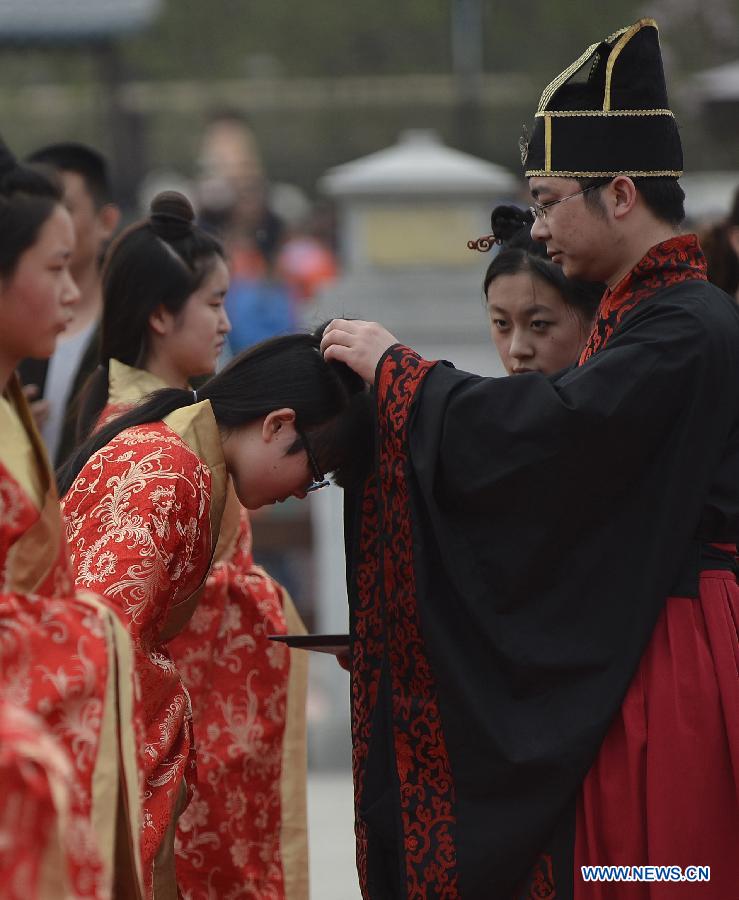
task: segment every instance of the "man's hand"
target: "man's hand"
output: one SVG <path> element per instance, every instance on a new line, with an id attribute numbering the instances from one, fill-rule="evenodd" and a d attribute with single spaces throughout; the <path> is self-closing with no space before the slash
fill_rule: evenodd
<path id="1" fill-rule="evenodd" d="M 39 395 L 39 389 L 37 385 L 33 384 L 23 385 L 22 390 L 29 404 L 29 408 L 39 431 L 47 421 L 50 411 L 50 406 L 49 401 L 42 398 L 36 399 Z"/>
<path id="2" fill-rule="evenodd" d="M 325 359 L 343 362 L 351 368 L 369 384 L 373 383 L 378 362 L 388 348 L 397 342 L 396 338 L 381 325 L 377 323 L 355 320 L 333 319 L 326 328 L 320 345 Z"/>

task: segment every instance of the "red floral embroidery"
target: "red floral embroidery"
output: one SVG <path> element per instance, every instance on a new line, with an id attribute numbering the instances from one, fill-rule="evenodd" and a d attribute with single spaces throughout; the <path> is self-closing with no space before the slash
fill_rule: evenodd
<path id="1" fill-rule="evenodd" d="M 0 870 L 3 874 L 3 896 L 10 900 L 20 900 L 40 896 L 44 858 L 54 851 L 65 859 L 74 859 L 76 850 L 74 828 L 70 828 L 64 812 L 71 804 L 74 791 L 74 770 L 69 756 L 47 729 L 43 721 L 25 709 L 2 699 L 0 703 L 0 788 L 3 800 L 0 810 Z M 67 896 L 66 879 L 61 868 L 56 873 L 60 892 Z"/>
<path id="2" fill-rule="evenodd" d="M 197 754 L 197 776 L 192 799 L 179 822 L 176 843 L 178 888 L 186 900 L 248 896 L 277 900 L 285 897 L 281 844 L 281 775 L 290 659 L 286 646 L 268 640 L 270 634 L 286 633 L 282 596 L 276 583 L 253 562 L 251 528 L 247 511 L 240 506 L 238 537 L 232 551 L 214 564 L 196 612 L 184 630 L 167 645 L 191 698 Z"/>
<path id="3" fill-rule="evenodd" d="M 239 506 L 238 535 L 228 555 L 214 562 L 195 614 L 183 631 L 168 643 L 169 651 L 191 699 L 198 773 L 187 781 L 193 797 L 180 819 L 175 843 L 178 887 L 185 900 L 231 896 L 245 891 L 257 897 L 283 898 L 285 891 L 281 841 L 282 809 L 281 787 L 283 738 L 285 732 L 290 661 L 286 646 L 269 641 L 269 635 L 287 633 L 280 587 L 253 561 L 251 524 L 246 509 Z M 108 404 L 100 415 L 98 428 L 130 409 L 130 404 Z"/>
<path id="4" fill-rule="evenodd" d="M 394 349 L 383 363 L 378 389 L 382 438 L 380 456 L 381 499 L 378 503 L 376 486 L 370 481 L 365 491 L 358 572 L 359 602 L 355 615 L 353 698 L 357 803 L 362 798 L 362 772 L 370 736 L 369 730 L 385 642 L 390 665 L 394 746 L 398 770 L 406 871 L 406 889 L 408 898 L 455 898 L 459 896 L 454 837 L 454 786 L 433 676 L 421 634 L 413 569 L 413 546 L 406 475 L 407 451 L 404 429 L 415 393 L 433 364 L 422 360 L 412 351 L 402 347 Z M 366 835 L 360 822 L 357 829 L 359 870 L 363 893 L 366 898 Z M 383 536 L 392 536 L 390 544 L 380 542 L 380 516 Z M 378 557 L 383 565 L 378 572 Z"/>
<path id="5" fill-rule="evenodd" d="M 196 777 L 190 699 L 159 632 L 171 608 L 188 598 L 205 578 L 211 556 L 209 515 L 211 492 L 211 473 L 179 436 L 160 421 L 125 430 L 89 459 L 61 503 L 78 587 L 100 593 L 120 613 L 132 639 L 137 690 L 136 725 L 143 804 L 142 861 L 147 887 L 153 876 L 153 864 L 178 804 L 183 781 L 194 783 Z"/>
<path id="6" fill-rule="evenodd" d="M 99 853 L 92 818 L 93 782 L 103 717 L 110 714 L 105 705 L 109 663 L 104 618 L 81 597 L 74 596 L 67 547 L 61 533 L 54 564 L 33 595 L 14 592 L 11 552 L 16 542 L 38 521 L 39 512 L 13 477 L 0 462 L 0 691 L 2 695 L 0 722 L 0 784 L 3 800 L 0 816 L 0 870 L 4 872 L 3 897 L 35 897 L 48 840 L 54 840 L 63 854 L 59 874 L 61 892 L 68 880 L 70 890 L 79 898 L 108 898 L 110 887 Z M 25 734 L 30 723 L 34 736 Z"/>
<path id="7" fill-rule="evenodd" d="M 372 718 L 376 702 L 381 663 L 384 650 L 384 628 L 379 591 L 380 569 L 377 556 L 379 529 L 377 484 L 373 476 L 367 483 L 363 499 L 360 537 L 359 562 L 357 567 L 358 603 L 353 612 L 353 631 L 356 638 L 353 642 L 351 679 L 352 729 L 352 762 L 355 790 L 355 822 L 357 865 L 359 880 L 363 895 L 368 900 L 367 885 L 367 835 L 366 828 L 359 815 L 364 785 L 364 768 L 368 754 Z"/>
<path id="8" fill-rule="evenodd" d="M 604 348 L 621 323 L 625 315 L 646 298 L 674 284 L 690 280 L 707 280 L 707 264 L 696 235 L 691 234 L 677 237 L 661 243 L 652 248 L 629 274 L 622 279 L 613 291 L 607 290 L 602 298 L 595 324 L 579 361 L 580 365 L 584 364 L 593 354 Z"/>

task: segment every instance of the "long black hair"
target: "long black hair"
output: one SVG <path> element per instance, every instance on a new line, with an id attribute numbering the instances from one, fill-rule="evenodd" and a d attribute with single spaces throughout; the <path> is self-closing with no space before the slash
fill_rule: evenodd
<path id="1" fill-rule="evenodd" d="M 62 191 L 59 183 L 52 174 L 35 167 L 20 165 L 0 137 L 0 277 L 7 278 L 12 276 L 20 258 L 37 240 L 40 230 L 57 205 L 62 202 Z"/>
<path id="2" fill-rule="evenodd" d="M 585 282 L 568 278 L 564 275 L 562 268 L 548 259 L 545 244 L 531 238 L 530 232 L 534 221 L 532 213 L 514 206 L 501 205 L 495 208 L 491 215 L 491 231 L 502 248 L 487 268 L 483 283 L 483 295 L 486 299 L 489 286 L 497 277 L 525 272 L 549 284 L 559 292 L 564 303 L 575 311 L 587 327 L 591 323 L 606 286 L 601 283 Z"/>
<path id="3" fill-rule="evenodd" d="M 367 472 L 372 445 L 371 406 L 364 381 L 343 363 L 325 361 L 320 350 L 322 328 L 313 334 L 292 334 L 263 341 L 240 354 L 198 390 L 197 399 L 210 401 L 217 424 L 223 433 L 247 424 L 283 407 L 294 409 L 296 416 L 296 430 L 307 435 L 319 467 L 324 471 L 334 473 L 334 481 L 343 487 L 354 483 Z M 85 441 L 57 473 L 60 493 L 65 494 L 90 457 L 126 429 L 163 419 L 174 410 L 196 402 L 192 391 L 167 387 L 153 393 L 141 403 L 104 426 Z M 287 453 L 295 453 L 305 445 L 298 437 Z"/>
<path id="4" fill-rule="evenodd" d="M 100 366 L 89 378 L 83 390 L 78 426 L 78 436 L 83 438 L 90 433 L 108 399 L 108 368 L 111 358 L 136 368 L 143 364 L 148 350 L 149 332 L 148 322 L 152 313 L 161 306 L 174 315 L 180 313 L 191 294 L 197 291 L 219 257 L 223 258 L 223 249 L 218 240 L 194 224 L 195 213 L 188 199 L 178 192 L 164 191 L 153 199 L 148 217 L 130 226 L 113 242 L 106 255 L 103 271 L 103 310 L 100 341 Z"/>

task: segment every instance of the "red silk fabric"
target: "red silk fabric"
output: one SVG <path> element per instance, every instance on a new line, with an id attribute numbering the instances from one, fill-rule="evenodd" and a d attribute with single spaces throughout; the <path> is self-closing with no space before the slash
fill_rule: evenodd
<path id="1" fill-rule="evenodd" d="M 699 599 L 669 598 L 620 709 L 583 784 L 578 802 L 575 855 L 575 900 L 672 900 L 673 896 L 719 900 L 736 896 L 739 824 L 739 589 L 733 572 L 714 570 L 701 572 Z M 580 876 L 580 865 L 710 865 L 711 882 L 682 885 L 671 883 L 585 883 Z"/>
<path id="2" fill-rule="evenodd" d="M 237 541 L 228 557 L 215 563 L 196 611 L 185 629 L 169 643 L 169 650 L 192 699 L 197 758 L 197 777 L 191 802 L 180 819 L 177 835 L 177 880 L 185 900 L 206 900 L 238 894 L 274 900 L 285 897 L 281 845 L 281 785 L 283 740 L 285 728 L 290 658 L 287 646 L 268 640 L 268 635 L 286 633 L 281 594 L 275 582 L 253 562 L 251 532 L 247 510 L 241 507 Z"/>
<path id="3" fill-rule="evenodd" d="M 0 689 L 4 702 L 9 705 L 3 720 L 3 738 L 0 759 L 3 805 L 7 813 L 13 797 L 22 798 L 23 814 L 1 825 L 3 849 L 0 861 L 4 875 L 3 890 L 11 897 L 34 896 L 23 891 L 39 882 L 44 853 L 52 830 L 57 827 L 57 806 L 48 780 L 55 774 L 63 775 L 69 807 L 67 819 L 70 831 L 64 844 L 66 879 L 78 898 L 107 898 L 109 885 L 104 875 L 91 822 L 93 782 L 104 709 L 109 662 L 103 622 L 95 610 L 75 597 L 65 541 L 60 539 L 55 562 L 33 594 L 22 594 L 5 589 L 12 579 L 10 554 L 15 544 L 39 519 L 39 512 L 9 472 L 0 463 Z M 49 750 L 44 764 L 31 763 L 23 754 L 22 743 L 31 729 Z M 22 719 L 12 711 L 17 707 L 26 715 Z"/>
<path id="4" fill-rule="evenodd" d="M 168 651 L 158 636 L 171 608 L 187 599 L 204 579 L 210 564 L 210 471 L 198 457 L 165 423 L 157 422 L 124 431 L 89 459 L 62 501 L 77 586 L 103 595 L 121 614 L 132 639 L 138 688 L 137 719 L 138 761 L 144 813 L 141 847 L 144 877 L 150 884 L 154 861 L 181 798 L 186 771 L 194 782 L 194 760 L 190 700 Z"/>

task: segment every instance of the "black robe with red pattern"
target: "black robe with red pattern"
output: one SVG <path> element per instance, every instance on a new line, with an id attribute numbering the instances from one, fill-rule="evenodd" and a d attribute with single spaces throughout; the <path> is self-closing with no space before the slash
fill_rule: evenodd
<path id="1" fill-rule="evenodd" d="M 566 898 L 573 895 L 571 871 L 554 887 L 551 859 L 573 858 L 574 804 L 629 686 L 669 595 L 697 597 L 702 548 L 709 542 L 735 543 L 739 534 L 739 311 L 730 298 L 706 282 L 702 253 L 693 236 L 658 244 L 602 304 L 600 317 L 580 365 L 550 378 L 534 373 L 508 378 L 482 378 L 425 360 L 403 345 L 390 348 L 377 367 L 378 450 L 376 470 L 362 490 L 347 496 L 346 537 L 352 640 L 352 719 L 358 868 L 364 898 L 463 898 L 467 900 L 508 900 L 515 895 Z M 728 738 L 721 735 L 721 762 L 713 761 L 714 742 L 706 740 L 706 765 L 727 765 L 726 790 L 735 790 L 739 768 L 738 705 Z M 735 771 L 726 763 L 727 740 Z"/>

